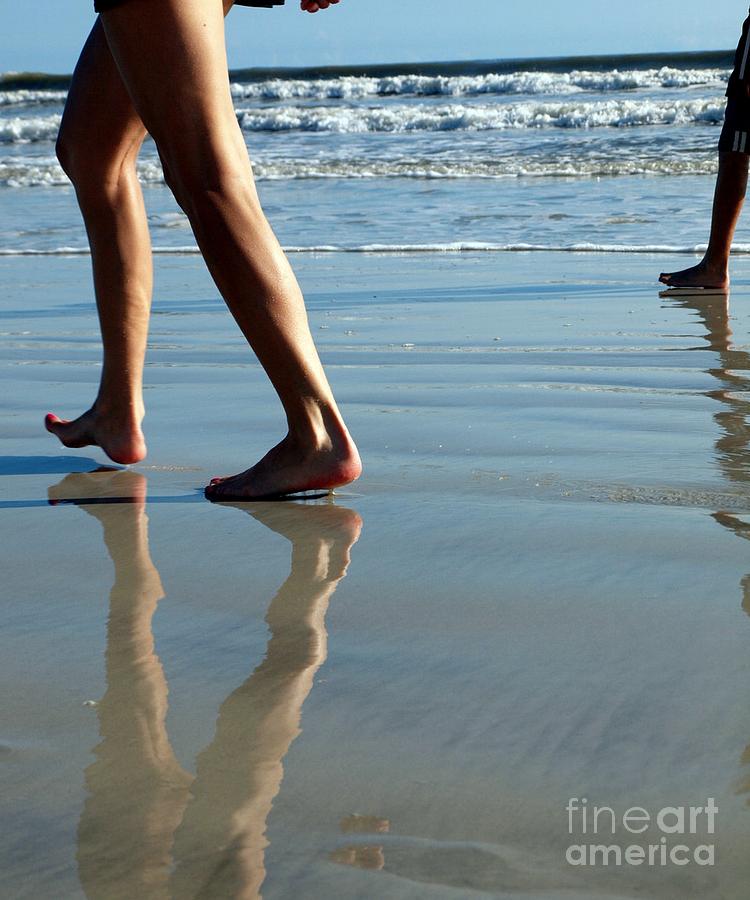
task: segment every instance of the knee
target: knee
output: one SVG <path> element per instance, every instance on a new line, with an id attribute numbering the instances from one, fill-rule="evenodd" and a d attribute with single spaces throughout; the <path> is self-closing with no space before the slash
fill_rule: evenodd
<path id="1" fill-rule="evenodd" d="M 219 208 L 234 204 L 242 200 L 252 182 L 249 177 L 216 173 L 192 172 L 185 173 L 171 171 L 165 178 L 181 207 L 189 214 L 201 218 L 208 215 Z"/>
<path id="2" fill-rule="evenodd" d="M 88 180 L 93 180 L 93 172 L 96 167 L 97 144 L 91 141 L 87 135 L 77 133 L 75 129 L 66 125 L 64 120 L 58 135 L 55 148 L 56 157 L 63 170 L 75 187 L 84 186 Z"/>
<path id="3" fill-rule="evenodd" d="M 114 203 L 122 190 L 123 182 L 131 177 L 135 178 L 135 159 L 129 162 L 128 153 L 108 153 L 103 151 L 96 141 L 87 137 L 80 137 L 63 128 L 58 135 L 55 148 L 56 156 L 60 165 L 72 183 L 80 201 Z"/>
<path id="4" fill-rule="evenodd" d="M 241 162 L 211 159 L 198 162 L 170 161 L 160 153 L 164 178 L 179 205 L 190 218 L 200 220 L 213 217 L 238 204 L 256 206 L 258 202 L 252 177 L 252 170 Z"/>

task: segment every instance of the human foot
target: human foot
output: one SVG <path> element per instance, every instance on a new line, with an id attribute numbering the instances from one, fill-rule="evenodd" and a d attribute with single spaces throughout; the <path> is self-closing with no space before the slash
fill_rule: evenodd
<path id="1" fill-rule="evenodd" d="M 50 412 L 45 418 L 45 426 L 48 431 L 58 437 L 64 446 L 71 448 L 78 448 L 91 445 L 99 446 L 114 461 L 121 464 L 130 464 L 140 462 L 146 455 L 146 446 L 140 423 L 142 416 L 130 411 L 122 415 L 117 414 L 105 415 L 99 412 L 96 405 L 75 420 L 63 420 Z"/>
<path id="2" fill-rule="evenodd" d="M 329 491 L 356 480 L 361 474 L 362 466 L 356 447 L 347 434 L 337 439 L 329 439 L 315 447 L 305 446 L 288 435 L 253 467 L 235 476 L 213 479 L 205 490 L 206 497 L 211 501 L 264 499 L 284 496 L 312 490 Z"/>
<path id="3" fill-rule="evenodd" d="M 673 273 L 660 273 L 659 281 L 671 288 L 693 287 L 727 291 L 729 287 L 729 277 L 726 268 L 711 266 L 703 260 L 698 265 Z"/>

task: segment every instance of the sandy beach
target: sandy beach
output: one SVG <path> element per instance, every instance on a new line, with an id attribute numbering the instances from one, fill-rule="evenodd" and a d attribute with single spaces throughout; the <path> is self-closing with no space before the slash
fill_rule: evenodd
<path id="1" fill-rule="evenodd" d="M 0 454 L 4 559 L 2 654 L 5 707 L 0 733 L 2 776 L 1 896 L 17 898 L 447 898 L 743 898 L 746 894 L 750 829 L 750 669 L 750 526 L 747 373 L 750 368 L 750 287 L 740 263 L 728 308 L 720 295 L 659 297 L 655 279 L 667 256 L 561 253 L 294 254 L 323 360 L 366 463 L 362 480 L 324 501 L 212 506 L 200 493 L 209 477 L 244 468 L 282 435 L 281 409 L 195 256 L 160 256 L 146 378 L 148 459 L 126 471 L 95 471 L 108 462 L 96 449 L 64 450 L 41 427 L 46 411 L 74 415 L 90 401 L 98 381 L 100 352 L 86 257 L 0 258 L 6 422 Z M 718 805 L 714 866 L 577 867 L 566 864 L 571 797 L 617 809 Z M 658 844 L 663 835 L 652 829 L 637 841 Z M 684 840 L 691 848 L 710 839 L 699 833 Z"/>

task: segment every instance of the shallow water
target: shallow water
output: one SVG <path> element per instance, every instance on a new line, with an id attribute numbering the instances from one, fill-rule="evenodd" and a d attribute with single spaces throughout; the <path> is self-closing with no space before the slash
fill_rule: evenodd
<path id="1" fill-rule="evenodd" d="M 718 296 L 659 298 L 651 283 L 660 258 L 540 254 L 455 256 L 339 255 L 295 258 L 322 355 L 366 462 L 365 476 L 330 502 L 210 506 L 199 493 L 211 474 L 239 469 L 279 437 L 283 425 L 275 400 L 194 257 L 160 257 L 147 380 L 149 459 L 131 470 L 91 473 L 106 460 L 96 450 L 60 450 L 40 427 L 44 412 L 74 413 L 91 397 L 100 371 L 86 258 L 2 259 L 2 323 L 7 422 L 0 451 L 0 512 L 4 534 L 2 663 L 6 702 L 0 733 L 2 818 L 14 824 L 0 836 L 4 897 L 245 897 L 366 898 L 565 897 L 742 898 L 747 884 L 750 594 L 747 398 L 750 292 L 739 276 L 728 308 Z M 618 809 L 717 804 L 716 866 L 577 868 L 566 864 L 570 797 Z"/>
<path id="2" fill-rule="evenodd" d="M 705 242 L 731 53 L 693 53 L 672 55 L 452 63 L 298 71 L 243 70 L 231 74 L 233 102 L 270 220 L 285 246 L 306 249 L 327 246 L 352 249 L 382 245 L 393 248 L 457 246 L 569 248 L 590 245 L 643 250 L 665 245 L 686 250 Z M 0 254 L 86 248 L 86 238 L 71 189 L 53 154 L 68 81 L 45 75 L 0 75 L 0 191 L 4 214 L 0 229 Z M 188 224 L 164 185 L 155 145 L 147 140 L 139 164 L 156 249 L 195 247 Z M 737 246 L 750 251 L 743 225 L 737 233 Z"/>

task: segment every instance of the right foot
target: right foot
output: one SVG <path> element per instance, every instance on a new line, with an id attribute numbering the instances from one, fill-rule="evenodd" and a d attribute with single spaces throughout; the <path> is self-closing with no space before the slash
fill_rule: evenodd
<path id="1" fill-rule="evenodd" d="M 130 413 L 122 417 L 113 415 L 107 416 L 99 413 L 95 406 L 73 421 L 63 420 L 50 412 L 45 419 L 45 426 L 48 431 L 58 437 L 64 446 L 71 448 L 79 448 L 92 445 L 100 447 L 114 462 L 127 465 L 139 462 L 146 456 L 146 445 L 140 425 L 140 418 Z"/>
<path id="2" fill-rule="evenodd" d="M 205 490 L 206 497 L 213 501 L 244 501 L 273 498 L 309 491 L 329 491 L 352 482 L 360 476 L 362 467 L 356 447 L 348 435 L 319 448 L 302 446 L 288 436 L 253 467 L 235 476 L 213 479 Z"/>
<path id="3" fill-rule="evenodd" d="M 661 273 L 658 280 L 670 288 L 700 288 L 724 291 L 729 290 L 729 277 L 726 269 L 712 267 L 703 261 L 697 265 L 674 273 Z"/>

